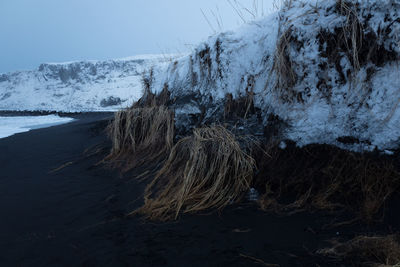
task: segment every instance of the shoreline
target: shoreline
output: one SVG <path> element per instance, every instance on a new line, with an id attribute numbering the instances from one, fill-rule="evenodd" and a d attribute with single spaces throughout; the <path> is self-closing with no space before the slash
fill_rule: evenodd
<path id="1" fill-rule="evenodd" d="M 112 111 L 96 111 L 92 112 L 88 111 L 80 112 L 68 112 L 50 111 L 42 110 L 44 111 L 39 110 L 35 111 L 30 111 L 4 110 L 0 110 L 0 116 L 6 116 L 10 117 L 15 116 L 37 116 L 54 115 L 58 115 L 61 117 L 83 116 L 87 115 L 88 116 L 90 116 L 96 114 L 100 115 L 101 114 L 106 114 L 111 115 L 115 113 Z"/>

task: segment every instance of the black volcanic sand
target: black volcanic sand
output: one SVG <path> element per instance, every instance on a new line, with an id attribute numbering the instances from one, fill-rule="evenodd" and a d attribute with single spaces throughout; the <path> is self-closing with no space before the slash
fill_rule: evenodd
<path id="1" fill-rule="evenodd" d="M 152 163 L 128 175 L 121 176 L 118 172 L 95 164 L 103 158 L 110 145 L 103 130 L 112 114 L 98 114 L 73 115 L 80 120 L 68 124 L 22 133 L 0 140 L 0 266 L 261 266 L 265 263 L 283 266 L 342 266 L 332 260 L 316 256 L 315 251 L 330 244 L 326 241 L 332 238 L 349 239 L 360 233 L 366 234 L 397 232 L 400 224 L 395 206 L 389 207 L 384 223 L 375 226 L 353 225 L 331 229 L 323 227 L 336 219 L 330 214 L 304 212 L 289 216 L 281 216 L 261 211 L 256 204 L 249 202 L 230 206 L 220 213 L 185 215 L 175 222 L 161 223 L 146 222 L 139 217 L 129 217 L 123 216 L 141 205 L 145 182 L 139 182 L 132 178 L 146 169 L 157 170 L 157 163 Z M 88 147 L 93 152 L 98 144 L 106 148 L 99 154 L 83 153 Z M 63 165 L 57 172 L 53 171 Z"/>

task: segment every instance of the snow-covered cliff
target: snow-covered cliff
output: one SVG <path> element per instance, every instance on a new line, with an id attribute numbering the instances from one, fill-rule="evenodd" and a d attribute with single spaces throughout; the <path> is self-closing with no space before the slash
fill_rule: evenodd
<path id="1" fill-rule="evenodd" d="M 62 63 L 51 63 L 41 64 L 37 70 L 29 71 L 23 71 L 5 74 L 0 74 L 0 110 L 36 110 L 73 112 L 88 111 L 110 111 L 129 106 L 141 96 L 142 92 L 141 80 L 143 72 L 154 65 L 168 63 L 171 57 L 156 55 L 152 56 L 148 55 L 122 59 L 103 61 L 89 61 Z"/>
<path id="2" fill-rule="evenodd" d="M 279 139 L 290 139 L 301 145 L 313 143 L 326 143 L 357 150 L 390 149 L 400 147 L 400 3 L 396 0 L 354 1 L 330 0 L 322 1 L 312 0 L 306 1 L 287 1 L 280 11 L 263 19 L 244 26 L 237 31 L 224 33 L 211 37 L 188 56 L 175 61 L 166 68 L 154 69 L 150 90 L 158 94 L 167 87 L 171 94 L 172 106 L 176 111 L 177 124 L 198 124 L 223 120 L 227 110 L 227 103 L 240 102 L 242 98 L 254 105 L 245 120 L 258 121 L 264 128 L 264 134 L 277 134 Z"/>

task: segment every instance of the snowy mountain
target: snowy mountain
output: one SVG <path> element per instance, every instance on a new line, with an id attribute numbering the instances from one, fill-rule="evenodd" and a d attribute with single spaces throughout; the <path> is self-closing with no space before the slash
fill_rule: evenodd
<path id="1" fill-rule="evenodd" d="M 235 120 L 235 127 L 239 126 L 249 132 L 254 131 L 254 125 L 258 126 L 257 131 L 269 134 L 280 140 L 290 139 L 301 146 L 312 143 L 326 143 L 357 150 L 390 149 L 400 146 L 400 2 L 391 0 L 365 1 L 318 0 L 300 1 L 286 1 L 282 9 L 268 17 L 244 26 L 235 32 L 228 32 L 213 36 L 199 46 L 191 55 L 181 58 L 165 67 L 155 68 L 148 91 L 158 94 L 168 88 L 172 101 L 171 107 L 176 110 L 176 123 L 178 130 L 207 123 L 226 121 L 227 111 L 241 103 L 250 103 L 251 108 L 241 114 L 242 122 Z"/>
<path id="2" fill-rule="evenodd" d="M 59 63 L 51 63 L 41 64 L 37 70 L 29 71 L 23 71 L 5 74 L 0 74 L 0 110 L 35 110 L 71 112 L 90 111 L 113 111 L 130 105 L 141 96 L 142 89 L 141 80 L 143 72 L 155 65 L 169 62 L 172 56 L 148 55 L 122 59 L 102 61 L 90 61 Z"/>

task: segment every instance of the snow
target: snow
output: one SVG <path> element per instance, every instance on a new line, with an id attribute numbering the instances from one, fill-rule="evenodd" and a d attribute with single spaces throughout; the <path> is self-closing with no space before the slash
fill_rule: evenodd
<path id="1" fill-rule="evenodd" d="M 71 112 L 98 111 L 114 111 L 129 106 L 140 98 L 142 94 L 142 85 L 141 81 L 143 72 L 154 65 L 169 63 L 176 55 L 144 55 L 120 59 L 101 61 L 92 60 L 88 61 L 57 63 L 42 63 L 37 70 L 16 72 L 0 75 L 0 110 L 38 111 L 36 110 Z"/>
<path id="2" fill-rule="evenodd" d="M 251 81 L 254 78 L 255 105 L 262 110 L 265 125 L 269 114 L 275 114 L 288 125 L 281 138 L 295 141 L 299 147 L 312 143 L 331 144 L 353 150 L 393 149 L 400 146 L 400 71 L 399 66 L 400 2 L 391 0 L 367 1 L 356 1 L 360 11 L 356 18 L 363 24 L 363 34 L 377 35 L 377 45 L 381 45 L 396 55 L 398 60 L 392 62 L 388 60 L 380 64 L 369 63 L 361 66 L 358 72 L 353 69 L 350 58 L 341 52 L 339 64 L 343 74 L 343 78 L 329 58 L 321 53 L 327 48 L 327 42 L 318 35 L 323 31 L 334 34 L 336 29 L 343 28 L 349 18 L 337 11 L 336 0 L 319 1 L 293 1 L 292 7 L 287 7 L 265 18 L 248 24 L 234 32 L 228 32 L 213 36 L 196 48 L 189 56 L 179 58 L 176 62 L 154 68 L 155 78 L 152 85 L 152 92 L 160 92 L 166 83 L 170 89 L 172 99 L 181 99 L 188 96 L 196 95 L 198 110 L 208 106 L 205 118 L 224 108 L 217 103 L 222 103 L 229 92 L 234 98 L 245 95 Z M 277 89 L 279 77 L 273 67 L 279 39 L 285 32 L 289 32 L 291 38 L 287 48 L 294 74 L 297 78 L 293 87 L 285 85 Z M 360 142 L 354 144 L 344 144 L 338 141 L 340 137 L 352 136 Z M 186 113 L 188 107 L 177 104 L 176 114 Z M 372 65 L 372 77 L 368 78 L 367 72 Z M 318 84 L 319 80 L 325 82 L 322 87 Z M 385 36 L 382 29 L 390 33 Z M 325 63 L 326 69 L 321 68 Z"/>
<path id="3" fill-rule="evenodd" d="M 93 60 L 76 61 L 56 62 L 47 62 L 43 64 L 52 65 L 68 65 L 85 62 L 85 63 L 89 63 L 93 64 L 107 62 L 122 62 L 140 60 L 160 60 L 160 58 L 162 58 L 166 60 L 170 60 L 176 57 L 179 57 L 179 54 L 168 54 L 164 55 L 156 54 L 145 54 L 141 55 L 131 56 L 128 57 L 120 58 L 109 60 L 99 60 L 91 59 Z"/>
<path id="4" fill-rule="evenodd" d="M 42 64 L 38 70 L 0 75 L 0 109 L 78 111 L 112 111 L 129 106 L 142 95 L 141 74 L 152 69 L 154 74 L 150 87 L 153 92 L 158 93 L 167 86 L 171 93 L 171 99 L 182 100 L 174 106 L 177 125 L 188 123 L 188 116 L 210 119 L 223 109 L 223 104 L 227 94 L 232 94 L 233 98 L 246 96 L 250 90 L 254 95 L 254 105 L 262 111 L 263 124 L 267 126 L 269 115 L 277 116 L 285 125 L 280 138 L 295 141 L 298 146 L 314 143 L 335 145 L 344 148 L 359 151 L 378 149 L 390 151 L 399 147 L 400 141 L 400 2 L 391 0 L 363 1 L 359 0 L 351 1 L 358 10 L 353 19 L 359 21 L 364 35 L 373 43 L 372 48 L 378 46 L 390 52 L 396 59 L 386 59 L 379 64 L 379 58 L 369 59 L 357 68 L 353 67 L 354 58 L 342 51 L 338 51 L 339 60 L 330 58 L 333 52 L 325 35 L 333 35 L 345 26 L 350 19 L 338 9 L 337 0 L 314 0 L 304 1 L 298 0 L 276 12 L 262 19 L 246 24 L 237 30 L 215 35 L 197 46 L 190 55 L 175 57 L 147 56 L 105 61 L 74 62 L 59 64 Z M 290 61 L 282 65 L 290 66 L 291 74 L 295 78 L 292 85 L 276 70 L 277 48 L 285 34 L 289 35 L 289 42 L 283 49 Z M 339 141 L 343 137 L 350 137 L 358 141 L 353 144 L 345 144 Z M 340 36 L 333 36 L 337 42 Z"/>
<path id="5" fill-rule="evenodd" d="M 56 115 L 48 115 L 46 116 L 24 116 L 0 117 L 0 138 L 4 138 L 12 135 L 18 133 L 26 132 L 30 130 L 35 129 L 44 128 L 57 125 L 68 123 L 74 120 L 73 118 L 60 117 Z"/>

